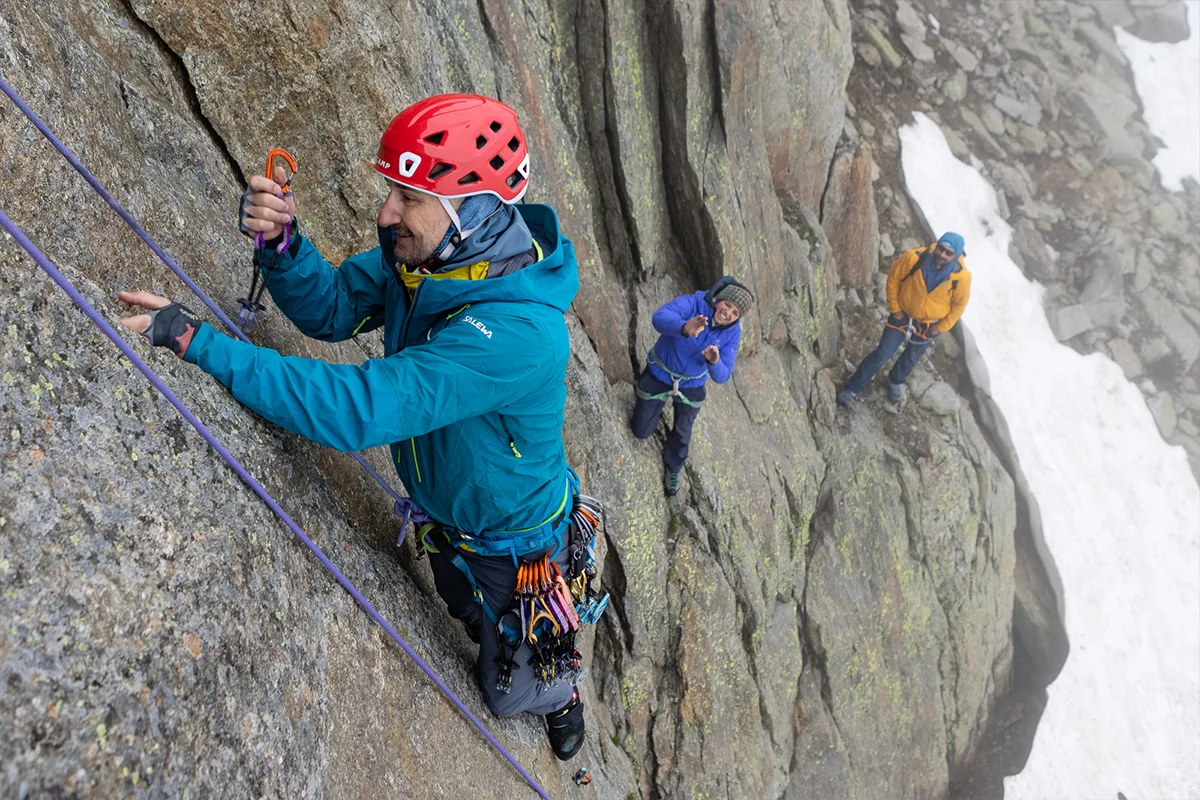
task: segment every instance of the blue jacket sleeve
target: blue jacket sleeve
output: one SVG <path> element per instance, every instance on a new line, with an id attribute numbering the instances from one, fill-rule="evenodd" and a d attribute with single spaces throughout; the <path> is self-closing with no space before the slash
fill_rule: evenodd
<path id="1" fill-rule="evenodd" d="M 268 290 L 279 309 L 307 336 L 329 342 L 346 340 L 362 332 L 372 330 L 383 324 L 387 270 L 378 247 L 347 259 L 336 269 L 326 261 L 307 238 L 300 237 L 298 250 L 294 245 L 286 251 L 275 268 L 263 270 Z"/>
<path id="2" fill-rule="evenodd" d="M 732 329 L 732 334 L 727 341 L 723 342 L 719 347 L 719 357 L 717 362 L 707 366 L 710 376 L 714 382 L 719 384 L 727 382 L 732 374 L 738 350 L 740 346 L 740 325 Z"/>
<path id="3" fill-rule="evenodd" d="M 668 336 L 683 336 L 682 329 L 685 323 L 698 314 L 694 295 L 682 295 L 661 306 L 652 316 L 652 323 L 654 327 L 660 334 Z"/>
<path id="4" fill-rule="evenodd" d="M 318 360 L 284 356 L 271 349 L 250 345 L 216 332 L 209 324 L 201 325 L 184 356 L 230 389 L 235 399 L 274 424 L 329 447 L 344 451 L 363 449 L 415 437 L 455 422 L 507 406 L 551 380 L 549 368 L 560 361 L 544 356 L 552 341 L 541 324 L 520 319 L 494 325 L 492 339 L 468 323 L 453 323 L 437 335 L 432 342 L 407 349 L 384 359 L 371 359 L 360 365 L 333 364 Z"/>

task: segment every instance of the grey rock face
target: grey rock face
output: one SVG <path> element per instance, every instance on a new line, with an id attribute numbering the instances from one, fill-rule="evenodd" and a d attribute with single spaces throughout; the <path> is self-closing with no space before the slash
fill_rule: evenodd
<path id="1" fill-rule="evenodd" d="M 920 404 L 932 412 L 941 416 L 948 416 L 956 412 L 961 406 L 961 402 L 956 392 L 946 383 L 939 381 L 934 383 L 920 395 Z"/>
<path id="2" fill-rule="evenodd" d="M 1128 379 L 1133 380 L 1142 374 L 1144 368 L 1133 347 L 1129 342 L 1123 339 L 1114 339 L 1107 342 L 1107 347 L 1112 357 L 1122 369 Z"/>
<path id="3" fill-rule="evenodd" d="M 878 225 L 871 177 L 873 149 L 870 144 L 863 144 L 852 151 L 848 150 L 839 153 L 834 159 L 827 188 L 822 199 L 821 220 L 837 263 L 839 282 L 845 286 L 859 288 L 867 286 L 870 275 L 875 269 L 879 247 Z"/>
<path id="4" fill-rule="evenodd" d="M 1163 42 L 1174 43 L 1186 40 L 1189 35 L 1189 31 L 1186 7 L 1182 0 L 1166 0 L 1166 2 L 1141 2 L 1133 4 L 1133 15 L 1137 21 L 1129 30 L 1140 38 L 1152 42 Z"/>
<path id="5" fill-rule="evenodd" d="M 1187 321 L 1174 302 L 1151 286 L 1138 297 L 1145 314 L 1164 335 L 1173 349 L 1183 361 L 1183 371 L 1187 372 L 1200 356 L 1200 335 L 1192 324 Z"/>
<path id="6" fill-rule="evenodd" d="M 402 10 L 366 0 L 336 10 L 265 0 L 250 13 L 232 4 L 40 5 L 0 0 L 0 58 L 8 78 L 224 308 L 233 308 L 249 273 L 247 244 L 231 223 L 244 175 L 257 172 L 269 146 L 284 143 L 301 161 L 295 187 L 305 232 L 334 262 L 371 246 L 381 186 L 369 164 L 380 132 L 399 107 L 434 91 L 484 91 L 516 107 L 537 157 L 529 200 L 554 205 L 579 257 L 582 286 L 572 314 L 566 436 L 569 460 L 610 512 L 599 555 L 614 604 L 584 648 L 593 671 L 583 690 L 590 736 L 580 760 L 560 766 L 546 748 L 541 720 L 490 718 L 474 683 L 471 646 L 446 613 L 411 542 L 395 552 L 396 524 L 385 496 L 347 459 L 264 424 L 196 369 L 134 343 L 553 796 L 571 796 L 573 770 L 585 763 L 607 796 L 698 796 L 716 786 L 744 796 L 880 797 L 899 785 L 915 797 L 945 794 L 949 771 L 968 763 L 1010 669 L 1014 506 L 1011 483 L 968 414 L 923 423 L 924 453 L 909 452 L 868 416 L 848 431 L 836 423 L 829 366 L 839 355 L 833 251 L 814 213 L 843 121 L 842 94 L 851 54 L 845 2 L 717 4 L 709 15 L 687 6 L 412 4 Z M 0 242 L 0 403 L 9 429 L 0 438 L 0 717 L 0 794 L 100 796 L 522 796 L 522 782 L 240 484 L 10 242 Z M 727 271 L 744 276 L 761 300 L 747 320 L 736 378 L 710 394 L 694 440 L 683 502 L 669 508 L 660 496 L 659 442 L 635 440 L 625 429 L 637 359 L 652 339 L 649 316 L 658 305 Z M 6 104 L 0 106 L 0 206 L 29 230 L 111 320 L 123 312 L 112 293 L 126 286 L 188 296 Z M 271 307 L 253 333 L 258 343 L 295 355 L 358 364 L 378 341 L 328 345 L 304 339 Z M 369 454 L 386 476 L 388 454 Z"/>
<path id="7" fill-rule="evenodd" d="M 1095 327 L 1086 307 L 1079 303 L 1052 310 L 1050 316 L 1050 322 L 1056 336 L 1061 341 L 1067 341 Z"/>
<path id="8" fill-rule="evenodd" d="M 1177 422 L 1176 411 L 1170 394 L 1163 392 L 1150 398 L 1148 404 L 1159 428 L 1164 438 L 1170 438 L 1175 430 Z"/>
<path id="9" fill-rule="evenodd" d="M 1014 227 L 1012 243 L 1015 252 L 1011 254 L 1024 270 L 1026 275 L 1041 280 L 1053 280 L 1058 274 L 1055 255 L 1032 220 L 1022 217 Z"/>

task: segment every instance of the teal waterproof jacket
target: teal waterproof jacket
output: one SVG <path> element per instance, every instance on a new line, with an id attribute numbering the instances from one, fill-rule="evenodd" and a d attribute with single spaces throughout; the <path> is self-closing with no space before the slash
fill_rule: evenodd
<path id="1" fill-rule="evenodd" d="M 384 326 L 385 357 L 352 366 L 290 356 L 235 340 L 202 323 L 184 356 L 228 387 L 237 400 L 276 425 L 334 449 L 349 451 L 390 444 L 394 464 L 411 498 L 439 522 L 471 534 L 519 531 L 557 519 L 567 503 L 567 467 L 562 435 L 569 342 L 564 316 L 580 285 L 572 243 L 560 233 L 555 212 L 542 204 L 516 207 L 539 246 L 542 259 L 499 278 L 421 280 L 410 302 L 396 267 L 381 246 L 349 258 L 335 270 L 306 238 L 295 239 L 267 280 L 274 302 L 305 334 L 324 341 L 339 341 Z"/>

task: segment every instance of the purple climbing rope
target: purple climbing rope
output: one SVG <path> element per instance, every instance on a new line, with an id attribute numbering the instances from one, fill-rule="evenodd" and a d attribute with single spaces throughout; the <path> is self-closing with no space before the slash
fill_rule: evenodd
<path id="1" fill-rule="evenodd" d="M 203 291 L 149 235 L 132 216 L 117 201 L 82 163 L 54 134 L 23 100 L 6 80 L 0 75 L 0 88 L 42 134 L 131 228 L 188 287 L 231 332 L 243 341 L 250 341 Z"/>
<path id="2" fill-rule="evenodd" d="M 276 501 L 138 355 L 120 335 L 79 292 L 64 275 L 25 235 L 0 208 L 0 224 L 72 300 L 102 331 L 192 426 L 235 472 L 292 531 L 364 610 L 401 648 L 476 727 L 490 743 L 517 771 L 542 798 L 550 800 L 549 796 L 442 680 L 433 671 L 339 569 L 292 519 Z"/>
<path id="3" fill-rule="evenodd" d="M 105 188 L 98 180 L 33 111 L 6 80 L 0 75 L 0 88 L 42 134 L 131 228 L 152 250 L 168 268 L 172 270 L 197 297 L 226 327 L 234 336 L 250 344 L 249 338 L 154 240 Z M 389 494 L 395 502 L 408 499 L 401 496 L 358 452 L 352 452 L 352 456 Z M 400 542 L 404 537 L 404 528 L 401 529 Z"/>

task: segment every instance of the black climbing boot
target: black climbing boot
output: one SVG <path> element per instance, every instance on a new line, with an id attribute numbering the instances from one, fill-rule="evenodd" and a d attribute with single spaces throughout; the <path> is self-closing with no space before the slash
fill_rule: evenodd
<path id="1" fill-rule="evenodd" d="M 672 497 L 677 494 L 679 487 L 679 473 L 674 471 L 666 470 L 664 477 L 664 491 L 666 497 Z"/>
<path id="2" fill-rule="evenodd" d="M 569 760 L 580 750 L 584 741 L 585 729 L 583 714 L 583 704 L 575 690 L 569 703 L 561 709 L 546 715 L 550 745 L 557 758 L 563 761 Z"/>

